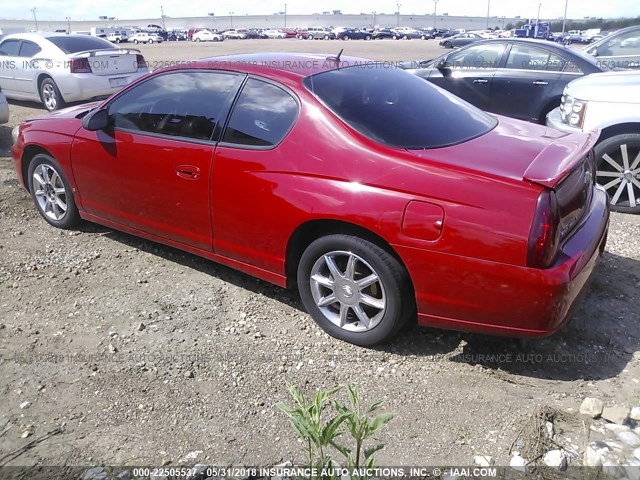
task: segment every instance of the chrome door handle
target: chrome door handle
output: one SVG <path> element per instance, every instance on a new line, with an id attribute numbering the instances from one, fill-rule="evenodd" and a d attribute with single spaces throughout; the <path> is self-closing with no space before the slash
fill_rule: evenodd
<path id="1" fill-rule="evenodd" d="M 548 83 L 547 81 L 543 81 L 537 80 L 538 81 L 533 81 L 534 86 L 535 85 L 539 85 L 543 86 L 548 85 Z"/>
<path id="2" fill-rule="evenodd" d="M 488 83 L 488 80 L 486 79 L 474 79 L 473 82 L 475 84 L 484 84 Z"/>

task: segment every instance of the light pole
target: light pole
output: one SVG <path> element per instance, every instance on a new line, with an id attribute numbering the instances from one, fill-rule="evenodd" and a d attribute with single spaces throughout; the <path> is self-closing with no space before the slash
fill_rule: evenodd
<path id="1" fill-rule="evenodd" d="M 71 33 L 70 25 L 70 21 L 71 17 L 68 17 L 68 16 L 64 18 L 67 20 L 68 26 L 67 32 L 68 34 Z"/>
<path id="2" fill-rule="evenodd" d="M 230 11 L 232 12 L 229 12 L 230 18 L 230 27 L 232 30 L 233 26 L 233 16 L 234 12 Z"/>
<path id="3" fill-rule="evenodd" d="M 562 25 L 562 31 L 563 35 L 565 31 L 565 25 L 567 13 L 568 4 L 568 0 L 565 0 L 565 8 Z"/>
<path id="4" fill-rule="evenodd" d="M 286 29 L 287 25 L 287 5 L 285 2 L 284 7 L 284 26 Z"/>
<path id="5" fill-rule="evenodd" d="M 490 8 L 490 0 L 488 0 L 487 11 L 486 26 L 487 30 L 489 28 L 489 24 Z"/>
<path id="6" fill-rule="evenodd" d="M 538 10 L 537 19 L 539 22 L 540 18 L 540 15 L 541 3 L 539 3 Z"/>
<path id="7" fill-rule="evenodd" d="M 209 15 L 208 16 L 212 17 L 212 25 L 215 26 L 215 21 L 213 17 L 215 16 L 215 13 L 211 12 L 207 14 Z"/>
<path id="8" fill-rule="evenodd" d="M 434 2 L 434 30 L 436 27 L 436 20 L 437 8 L 437 4 L 439 0 L 433 0 Z"/>
<path id="9" fill-rule="evenodd" d="M 165 21 L 165 16 L 163 10 L 163 6 L 160 6 L 161 12 L 161 22 L 162 20 L 163 30 L 167 31 L 166 30 Z"/>
<path id="10" fill-rule="evenodd" d="M 373 19 L 372 24 L 372 26 L 375 30 L 376 20 L 376 13 L 377 13 L 376 11 L 372 11 Z"/>
<path id="11" fill-rule="evenodd" d="M 397 25 L 399 28 L 400 24 L 400 10 L 401 4 L 398 3 L 397 6 Z"/>
<path id="12" fill-rule="evenodd" d="M 33 14 L 35 25 L 35 30 L 38 31 L 38 25 L 36 15 L 36 7 L 33 7 L 31 10 Z"/>

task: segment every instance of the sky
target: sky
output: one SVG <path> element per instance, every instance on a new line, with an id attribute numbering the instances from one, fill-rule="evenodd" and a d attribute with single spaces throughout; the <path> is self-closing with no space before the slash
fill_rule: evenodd
<path id="1" fill-rule="evenodd" d="M 434 0 L 326 0 L 321 3 L 322 7 L 314 7 L 315 2 L 304 0 L 236 0 L 232 2 L 187 2 L 180 0 L 31 0 L 24 1 L 0 0 L 0 19 L 33 19 L 32 8 L 36 7 L 37 18 L 44 20 L 64 20 L 66 16 L 74 20 L 95 20 L 102 15 L 122 19 L 151 18 L 160 17 L 160 6 L 164 7 L 164 15 L 176 17 L 193 16 L 205 16 L 211 12 L 218 16 L 227 16 L 231 10 L 235 16 L 248 14 L 267 15 L 283 11 L 286 2 L 288 14 L 312 14 L 327 10 L 340 10 L 344 13 L 395 13 L 399 3 L 401 14 L 419 14 L 434 13 Z M 565 0 L 437 0 L 437 14 L 486 16 L 489 2 L 491 16 L 500 16 L 530 18 L 536 18 L 540 4 L 540 18 L 556 18 L 564 16 Z M 586 17 L 603 17 L 607 18 L 640 16 L 640 0 L 566 0 L 568 5 L 567 17 L 578 19 Z"/>

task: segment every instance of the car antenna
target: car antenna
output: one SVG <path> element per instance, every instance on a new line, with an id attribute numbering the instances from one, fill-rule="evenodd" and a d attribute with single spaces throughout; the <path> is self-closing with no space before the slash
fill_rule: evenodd
<path id="1" fill-rule="evenodd" d="M 344 50 L 345 49 L 341 49 L 337 56 L 330 56 L 326 58 L 326 60 L 331 61 L 335 61 L 338 65 L 339 66 L 341 56 Z"/>

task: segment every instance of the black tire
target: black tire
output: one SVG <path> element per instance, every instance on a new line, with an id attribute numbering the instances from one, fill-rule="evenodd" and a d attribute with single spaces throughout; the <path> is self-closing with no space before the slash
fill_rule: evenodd
<path id="1" fill-rule="evenodd" d="M 640 188 L 628 180 L 632 178 L 640 183 L 640 174 L 633 175 L 632 171 L 638 169 L 640 165 L 637 165 L 632 169 L 634 159 L 640 154 L 640 134 L 621 134 L 609 138 L 596 145 L 594 150 L 597 170 L 596 179 L 598 183 L 604 186 L 611 185 L 607 189 L 610 200 L 610 209 L 617 212 L 635 214 L 640 214 Z M 622 150 L 626 145 L 628 169 L 625 169 Z M 605 159 L 605 155 L 620 167 L 623 171 L 622 173 Z M 631 184 L 632 194 L 635 199 L 635 206 L 632 206 L 628 184 Z M 614 175 L 619 173 L 622 181 L 612 185 L 610 184 L 616 180 Z M 616 195 L 623 182 L 624 186 L 616 199 Z"/>
<path id="2" fill-rule="evenodd" d="M 41 101 L 44 107 L 49 111 L 55 111 L 65 107 L 65 102 L 54 80 L 49 77 L 45 77 L 40 83 L 39 92 Z"/>
<path id="3" fill-rule="evenodd" d="M 345 41 L 350 39 L 349 35 L 344 35 L 341 37 L 343 41 L 344 39 Z"/>
<path id="4" fill-rule="evenodd" d="M 364 40 L 368 41 L 371 40 L 372 36 L 371 38 L 371 35 L 366 35 L 364 38 Z"/>
<path id="5" fill-rule="evenodd" d="M 398 38 L 398 36 L 394 35 L 392 37 L 393 40 L 397 40 Z"/>
<path id="6" fill-rule="evenodd" d="M 453 46 L 451 42 L 448 41 L 444 43 L 444 47 L 447 48 L 453 48 Z"/>
<path id="7" fill-rule="evenodd" d="M 197 37 L 195 41 L 197 42 L 201 42 L 201 40 L 198 36 L 198 39 Z"/>
<path id="8" fill-rule="evenodd" d="M 134 39 L 133 43 L 137 45 L 139 42 L 137 39 Z"/>
<path id="9" fill-rule="evenodd" d="M 32 199 L 40 215 L 51 225 L 63 229 L 69 229 L 78 225 L 81 220 L 74 200 L 72 191 L 64 172 L 55 159 L 48 155 L 40 153 L 34 156 L 29 164 L 27 181 Z M 59 177 L 60 183 L 56 182 L 55 183 L 64 187 L 64 194 L 58 193 L 56 196 L 60 198 L 66 206 L 66 210 L 60 218 L 55 219 L 48 215 L 41 205 L 39 199 L 45 197 L 44 193 L 48 193 L 51 189 L 47 189 L 34 179 L 34 174 L 41 166 L 45 166 L 46 170 L 52 169 Z"/>
<path id="10" fill-rule="evenodd" d="M 407 34 L 406 36 L 405 34 L 402 38 L 405 40 L 409 39 L 408 38 Z"/>
<path id="11" fill-rule="evenodd" d="M 148 43 L 151 44 L 155 43 L 154 42 L 151 38 Z"/>
<path id="12" fill-rule="evenodd" d="M 214 37 L 213 41 L 215 42 L 219 42 L 221 40 L 217 37 Z"/>
<path id="13" fill-rule="evenodd" d="M 303 253 L 298 266 L 297 279 L 300 296 L 307 310 L 318 325 L 331 336 L 356 345 L 370 346 L 387 340 L 397 333 L 415 311 L 415 303 L 408 274 L 398 260 L 385 250 L 373 243 L 355 236 L 339 234 L 319 238 L 310 244 Z M 311 282 L 311 277 L 315 264 L 322 265 L 324 256 L 332 252 L 336 253 L 336 263 L 342 272 L 346 272 L 346 257 L 353 256 L 359 257 L 354 276 L 360 275 L 364 277 L 374 272 L 379 280 L 364 290 L 369 297 L 383 297 L 383 308 L 377 307 L 372 310 L 365 305 L 368 317 L 370 311 L 375 324 L 368 328 L 358 320 L 354 308 L 345 305 L 336 300 L 333 304 L 322 306 L 327 314 L 340 316 L 341 304 L 349 318 L 344 327 L 335 324 L 323 312 L 314 299 L 314 287 Z M 356 287 L 352 282 L 352 287 L 343 286 L 336 295 L 344 295 L 345 299 L 352 297 Z M 359 302 L 355 302 L 361 309 L 363 304 Z"/>
<path id="14" fill-rule="evenodd" d="M 330 38 L 330 36 L 329 35 L 325 35 L 324 38 L 324 40 L 329 40 Z"/>

